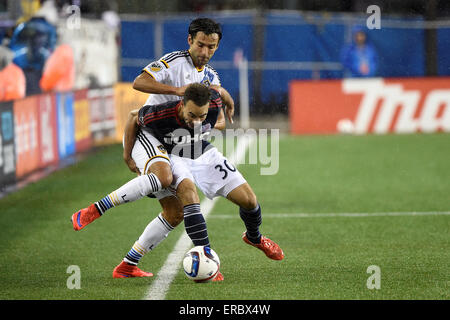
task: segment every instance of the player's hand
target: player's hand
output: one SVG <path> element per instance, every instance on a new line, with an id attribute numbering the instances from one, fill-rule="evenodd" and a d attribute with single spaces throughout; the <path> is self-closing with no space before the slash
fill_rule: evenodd
<path id="1" fill-rule="evenodd" d="M 210 88 L 216 89 L 219 93 L 221 96 L 223 104 L 225 107 L 225 112 L 228 119 L 231 124 L 233 124 L 234 108 L 234 100 L 226 89 L 220 86 L 215 85 L 211 85 Z"/>
<path id="2" fill-rule="evenodd" d="M 124 160 L 131 172 L 132 171 L 134 173 L 140 174 L 140 172 L 136 165 L 135 161 L 130 157 L 124 157 Z"/>
<path id="3" fill-rule="evenodd" d="M 235 122 L 233 122 L 234 108 L 234 103 L 230 104 L 229 104 L 225 106 L 225 112 L 228 119 L 231 124 Z"/>
<path id="4" fill-rule="evenodd" d="M 186 86 L 178 87 L 176 90 L 176 95 L 179 96 L 184 96 L 185 91 L 188 86 L 189 85 L 184 85 Z"/>

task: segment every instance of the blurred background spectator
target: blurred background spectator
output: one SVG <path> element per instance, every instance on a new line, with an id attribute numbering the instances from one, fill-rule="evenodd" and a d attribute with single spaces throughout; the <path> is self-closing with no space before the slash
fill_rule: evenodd
<path id="1" fill-rule="evenodd" d="M 15 64 L 13 62 L 14 53 L 11 50 L 4 46 L 0 46 L 0 101 L 7 101 L 12 100 L 19 99 L 25 96 L 25 77 L 22 69 Z"/>
<path id="2" fill-rule="evenodd" d="M 68 91 L 72 89 L 74 85 L 75 73 L 73 50 L 69 45 L 63 44 L 58 46 L 48 59 L 45 64 L 40 82 L 40 86 L 43 91 Z"/>
<path id="3" fill-rule="evenodd" d="M 373 45 L 369 41 L 363 27 L 359 26 L 355 26 L 352 31 L 352 42 L 343 47 L 341 55 L 341 61 L 344 68 L 344 76 L 349 77 L 372 77 L 376 75 L 377 65 L 378 61 L 377 53 Z"/>
<path id="4" fill-rule="evenodd" d="M 37 94 L 41 92 L 39 85 L 45 63 L 52 53 L 56 45 L 57 36 L 56 29 L 56 25 L 58 15 L 54 6 L 53 1 L 46 1 L 43 6 L 36 11 L 29 20 L 20 23 L 15 29 L 9 44 L 10 49 L 14 52 L 14 58 L 13 62 L 19 66 L 24 71 L 26 79 L 26 95 Z"/>

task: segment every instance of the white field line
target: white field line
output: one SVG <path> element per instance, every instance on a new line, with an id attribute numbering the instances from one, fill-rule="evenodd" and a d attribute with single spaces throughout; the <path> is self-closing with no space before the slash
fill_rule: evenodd
<path id="1" fill-rule="evenodd" d="M 186 233 L 184 231 L 172 251 L 168 256 L 163 266 L 157 274 L 155 279 L 147 291 L 143 299 L 146 300 L 164 300 L 167 292 L 173 280 L 177 274 L 185 253 L 193 246 L 192 242 Z M 253 137 L 250 136 L 246 139 L 238 139 L 238 144 L 233 153 L 228 157 L 229 161 L 237 166 L 238 163 L 241 163 L 245 156 L 248 148 L 253 141 Z M 200 203 L 203 216 L 206 219 L 219 198 L 217 197 L 212 200 L 206 198 Z"/>
<path id="2" fill-rule="evenodd" d="M 317 218 L 348 217 L 352 218 L 359 217 L 378 217 L 401 216 L 425 216 L 446 215 L 450 215 L 450 211 L 442 211 L 420 212 L 413 212 L 387 212 L 365 213 L 264 213 L 263 211 L 262 215 L 263 219 L 266 218 Z M 231 219 L 238 218 L 240 219 L 239 215 L 222 215 L 216 214 L 210 218 L 219 219 Z"/>

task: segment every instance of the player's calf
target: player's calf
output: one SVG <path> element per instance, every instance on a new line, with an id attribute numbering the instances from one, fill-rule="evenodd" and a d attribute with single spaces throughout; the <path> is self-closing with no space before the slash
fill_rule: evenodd
<path id="1" fill-rule="evenodd" d="M 247 237 L 251 242 L 256 244 L 260 242 L 261 236 L 259 229 L 262 222 L 261 209 L 257 201 L 256 196 L 251 188 L 248 183 L 244 183 L 230 192 L 227 196 L 228 199 L 239 206 L 239 214 L 245 225 L 247 230 Z"/>
<path id="2" fill-rule="evenodd" d="M 189 179 L 185 179 L 177 186 L 177 195 L 183 206 L 184 221 L 186 232 L 191 239 L 195 246 L 209 246 L 209 238 L 208 236 L 206 222 L 201 212 L 200 203 L 195 184 Z"/>
<path id="3" fill-rule="evenodd" d="M 163 209 L 162 216 L 171 226 L 175 227 L 179 224 L 184 220 L 183 207 L 180 201 L 177 197 L 173 196 L 169 196 L 161 199 L 159 201 L 162 208 Z"/>
<path id="4" fill-rule="evenodd" d="M 244 223 L 246 227 L 247 231 L 246 230 L 247 237 L 251 242 L 256 244 L 260 243 L 261 239 L 261 234 L 259 228 L 262 222 L 261 209 L 258 204 L 257 207 L 251 210 L 247 210 L 241 207 L 240 206 L 239 212 L 240 216 Z"/>

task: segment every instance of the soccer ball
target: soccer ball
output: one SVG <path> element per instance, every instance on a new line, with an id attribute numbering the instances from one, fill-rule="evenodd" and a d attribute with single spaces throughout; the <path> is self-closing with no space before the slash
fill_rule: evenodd
<path id="1" fill-rule="evenodd" d="M 187 277 L 192 280 L 196 282 L 207 282 L 213 279 L 218 274 L 220 265 L 220 260 L 218 256 L 215 251 L 208 247 L 200 246 L 196 246 L 188 251 L 185 255 L 183 261 L 183 265 L 184 271 Z"/>
<path id="2" fill-rule="evenodd" d="M 347 119 L 341 119 L 337 124 L 337 129 L 339 133 L 344 134 L 352 134 L 355 132 L 355 128 L 354 124 L 351 120 Z"/>

